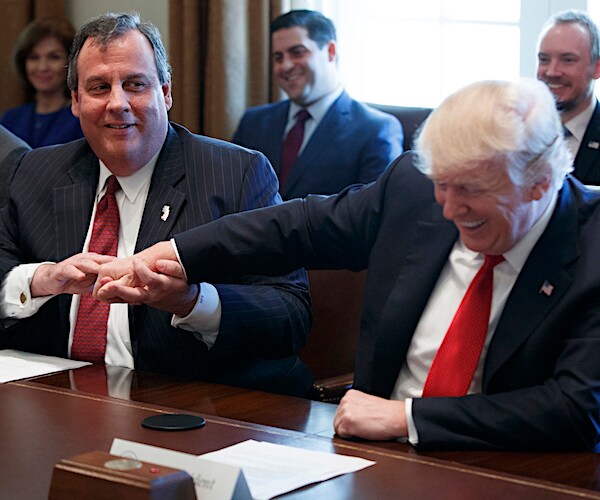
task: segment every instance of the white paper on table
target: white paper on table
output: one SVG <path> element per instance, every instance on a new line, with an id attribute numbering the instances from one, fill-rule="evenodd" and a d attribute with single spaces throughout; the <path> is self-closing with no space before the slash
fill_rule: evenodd
<path id="1" fill-rule="evenodd" d="M 253 498 L 260 500 L 266 500 L 309 484 L 326 480 L 339 475 L 357 471 L 375 464 L 375 462 L 360 458 L 331 453 L 308 450 L 277 444 L 248 440 L 232 446 L 213 452 L 200 455 L 201 458 L 237 466 L 242 469 Z"/>
<path id="2" fill-rule="evenodd" d="M 92 364 L 88 362 L 78 361 L 56 357 L 36 354 L 7 349 L 8 350 L 0 350 L 0 383 L 53 373 L 60 371 L 77 368 Z"/>

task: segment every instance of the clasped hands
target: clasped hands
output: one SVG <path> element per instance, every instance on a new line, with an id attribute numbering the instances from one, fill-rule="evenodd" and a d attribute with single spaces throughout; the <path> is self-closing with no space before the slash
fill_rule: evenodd
<path id="1" fill-rule="evenodd" d="M 109 303 L 146 304 L 182 317 L 187 316 L 195 306 L 199 292 L 198 285 L 188 285 L 184 272 L 170 242 L 161 242 L 131 257 L 123 259 L 91 253 L 84 253 L 76 255 L 56 264 L 43 264 L 35 271 L 31 285 L 32 296 L 66 293 L 77 294 L 92 293 L 96 299 Z M 340 437 L 357 437 L 373 440 L 393 439 L 408 434 L 403 401 L 391 401 L 351 389 L 341 401 L 335 416 L 334 429 Z"/>
<path id="2" fill-rule="evenodd" d="M 56 264 L 43 264 L 35 271 L 31 284 L 32 297 L 64 293 L 77 294 L 92 293 L 96 299 L 109 303 L 146 304 L 184 318 L 190 313 L 196 303 L 199 292 L 198 285 L 188 285 L 182 268 L 178 261 L 170 242 L 161 242 L 131 257 L 122 259 L 91 253 L 78 254 Z"/>

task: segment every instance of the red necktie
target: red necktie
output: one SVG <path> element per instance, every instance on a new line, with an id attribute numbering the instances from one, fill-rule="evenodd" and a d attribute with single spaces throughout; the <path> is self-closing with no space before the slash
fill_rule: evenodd
<path id="1" fill-rule="evenodd" d="M 96 300 L 89 293 L 81 296 L 71 350 L 71 358 L 103 364 L 106 344 L 107 323 L 110 305 Z M 116 256 L 118 245 L 119 215 L 115 194 L 120 188 L 117 178 L 113 175 L 108 178 L 105 196 L 98 203 L 88 250 L 99 254 Z"/>
<path id="2" fill-rule="evenodd" d="M 311 117 L 309 113 L 306 109 L 301 109 L 296 115 L 296 120 L 285 139 L 282 145 L 281 162 L 279 173 L 279 181 L 280 187 L 283 187 L 289 176 L 296 161 L 299 149 L 302 144 L 304 136 L 305 121 Z"/>
<path id="3" fill-rule="evenodd" d="M 484 263 L 475 276 L 463 298 L 430 368 L 423 392 L 423 397 L 452 397 L 466 395 L 470 385 L 477 366 L 488 330 L 493 286 L 493 275 L 494 267 L 504 260 L 503 256 L 490 256 L 486 255 Z"/>

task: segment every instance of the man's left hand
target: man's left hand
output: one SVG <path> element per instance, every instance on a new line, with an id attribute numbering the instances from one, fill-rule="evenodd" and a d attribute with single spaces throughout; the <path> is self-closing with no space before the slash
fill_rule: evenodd
<path id="1" fill-rule="evenodd" d="M 389 440 L 407 436 L 407 427 L 404 402 L 389 400 L 364 393 L 357 390 L 349 390 L 342 399 L 337 410 L 334 421 L 334 430 L 342 438 L 355 437 L 371 440 Z"/>

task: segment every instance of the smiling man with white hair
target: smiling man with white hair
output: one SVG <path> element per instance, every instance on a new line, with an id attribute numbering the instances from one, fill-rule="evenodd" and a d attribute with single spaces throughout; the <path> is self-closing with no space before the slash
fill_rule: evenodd
<path id="1" fill-rule="evenodd" d="M 158 285 L 166 274 L 185 275 L 195 281 L 216 268 L 267 273 L 283 273 L 296 267 L 368 269 L 368 273 L 353 389 L 341 400 L 334 423 L 337 434 L 375 440 L 405 438 L 422 449 L 594 450 L 600 439 L 600 268 L 596 262 L 600 241 L 600 196 L 570 176 L 572 158 L 564 142 L 561 123 L 551 93 L 543 83 L 530 79 L 515 83 L 500 81 L 479 82 L 463 88 L 445 100 L 428 118 L 417 140 L 415 153 L 404 153 L 373 185 L 351 187 L 337 195 L 297 200 L 245 214 L 236 214 L 175 236 L 173 242 L 161 242 L 131 259 L 102 265 L 96 295 L 106 300 L 140 301 L 161 293 Z"/>

